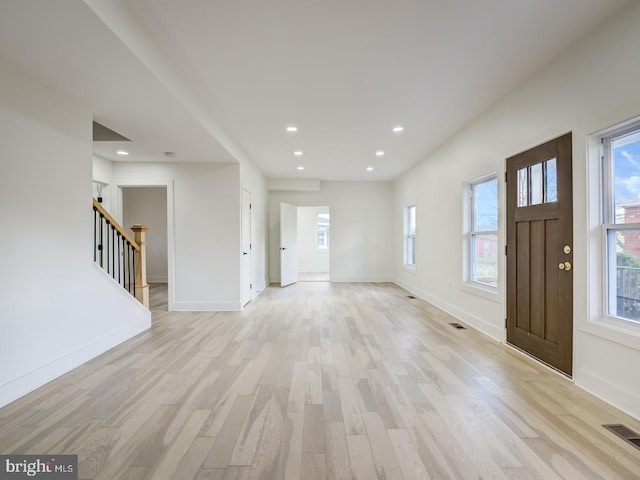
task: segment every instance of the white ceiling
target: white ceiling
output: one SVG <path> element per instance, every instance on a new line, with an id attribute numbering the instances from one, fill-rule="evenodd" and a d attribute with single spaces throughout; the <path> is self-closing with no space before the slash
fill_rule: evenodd
<path id="1" fill-rule="evenodd" d="M 395 178 L 627 2 L 623 0 L 285 0 L 260 1 L 154 0 L 0 0 L 0 55 L 89 108 L 97 121 L 131 139 L 127 161 L 233 161 L 249 157 L 269 178 L 310 178 L 328 180 L 386 180 Z M 116 160 L 117 144 L 95 143 L 97 154 Z M 284 128 L 292 123 L 300 128 L 296 134 L 288 134 Z M 391 133 L 394 125 L 405 126 L 401 134 Z M 164 151 L 176 152 L 175 160 L 163 156 Z M 294 157 L 293 150 L 303 150 L 303 157 Z M 376 157 L 375 150 L 384 150 L 385 156 Z"/>

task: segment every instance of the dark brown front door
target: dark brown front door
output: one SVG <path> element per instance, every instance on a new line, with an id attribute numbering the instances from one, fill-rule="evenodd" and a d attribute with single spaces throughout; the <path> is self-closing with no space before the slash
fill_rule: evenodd
<path id="1" fill-rule="evenodd" d="M 573 294 L 572 181 L 572 142 L 570 133 L 507 159 L 507 342 L 568 375 L 572 375 L 572 298 Z"/>

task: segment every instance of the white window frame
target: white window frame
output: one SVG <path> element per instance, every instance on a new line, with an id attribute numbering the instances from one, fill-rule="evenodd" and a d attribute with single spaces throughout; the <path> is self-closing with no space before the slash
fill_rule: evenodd
<path id="1" fill-rule="evenodd" d="M 640 232 L 640 222 L 632 223 L 615 223 L 615 202 L 614 198 L 615 190 L 613 186 L 614 178 L 611 143 L 616 139 L 634 132 L 640 132 L 640 120 L 636 119 L 635 121 L 625 122 L 598 134 L 598 150 L 600 172 L 601 194 L 600 202 L 601 214 L 601 254 L 602 262 L 601 285 L 602 292 L 601 311 L 601 318 L 612 325 L 624 325 L 640 330 L 640 319 L 636 320 L 609 313 L 611 311 L 610 304 L 617 301 L 617 285 L 612 285 L 611 276 L 616 274 L 617 257 L 615 248 L 610 248 L 610 238 L 615 237 L 616 232 L 632 231 L 636 230 Z"/>
<path id="2" fill-rule="evenodd" d="M 403 212 L 404 231 L 403 232 L 403 264 L 405 268 L 411 271 L 415 271 L 416 267 L 416 243 L 417 221 L 417 211 L 416 204 L 412 203 L 404 207 Z M 414 213 L 415 223 L 415 228 L 413 232 L 410 231 L 411 223 L 411 209 Z M 410 242 L 413 247 L 413 259 L 410 258 Z"/>
<path id="3" fill-rule="evenodd" d="M 501 282 L 501 275 L 499 223 L 500 222 L 499 209 L 500 202 L 498 177 L 495 172 L 472 180 L 464 184 L 465 209 L 463 217 L 464 221 L 463 258 L 463 278 L 465 286 L 470 287 L 474 290 L 478 291 L 487 292 L 493 296 L 498 294 Z M 484 231 L 476 230 L 474 225 L 475 219 L 475 196 L 474 194 L 476 186 L 492 181 L 496 181 L 496 203 L 498 207 L 496 214 L 498 221 L 497 229 Z M 496 239 L 497 259 L 497 265 L 496 284 L 494 285 L 485 282 L 481 282 L 474 279 L 475 261 L 475 244 L 474 239 L 481 235 L 495 235 Z"/>

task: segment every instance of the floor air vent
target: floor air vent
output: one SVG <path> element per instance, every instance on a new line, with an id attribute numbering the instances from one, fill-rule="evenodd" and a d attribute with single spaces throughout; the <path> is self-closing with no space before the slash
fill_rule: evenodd
<path id="1" fill-rule="evenodd" d="M 457 329 L 465 329 L 467 328 L 458 323 L 449 323 L 449 325 L 450 325 Z"/>
<path id="2" fill-rule="evenodd" d="M 412 295 L 407 295 L 407 298 L 410 299 L 416 299 L 416 297 Z"/>
<path id="3" fill-rule="evenodd" d="M 631 444 L 640 450 L 640 434 L 621 424 L 606 424 L 602 426 L 622 439 Z"/>

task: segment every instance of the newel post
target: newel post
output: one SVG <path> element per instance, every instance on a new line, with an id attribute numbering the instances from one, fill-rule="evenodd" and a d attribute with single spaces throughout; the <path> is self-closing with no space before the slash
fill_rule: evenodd
<path id="1" fill-rule="evenodd" d="M 133 225 L 131 229 L 135 234 L 135 241 L 140 247 L 140 252 L 136 255 L 135 270 L 136 274 L 135 283 L 135 297 L 147 308 L 149 308 L 149 286 L 146 280 L 146 232 L 149 228 L 145 225 Z"/>

